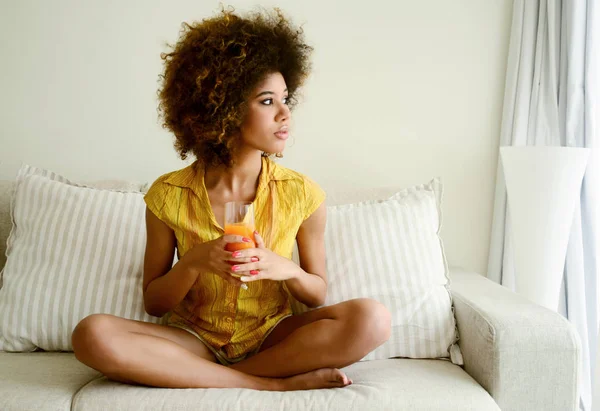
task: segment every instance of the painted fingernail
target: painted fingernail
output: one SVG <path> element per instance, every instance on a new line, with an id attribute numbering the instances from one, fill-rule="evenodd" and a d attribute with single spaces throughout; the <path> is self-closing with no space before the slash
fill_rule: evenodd
<path id="1" fill-rule="evenodd" d="M 233 272 L 234 270 L 234 272 L 239 270 L 240 268 L 239 266 L 235 265 L 231 268 Z"/>
<path id="2" fill-rule="evenodd" d="M 251 270 L 250 273 L 252 275 L 258 275 L 259 273 L 259 271 L 257 270 Z"/>
<path id="3" fill-rule="evenodd" d="M 233 253 L 232 256 L 235 257 L 239 257 L 241 256 L 241 252 L 237 251 Z"/>
<path id="4" fill-rule="evenodd" d="M 251 260 L 253 262 L 257 262 L 260 260 L 256 257 L 252 257 Z"/>
<path id="5" fill-rule="evenodd" d="M 258 231 L 254 231 L 255 236 L 256 235 L 259 235 Z"/>
<path id="6" fill-rule="evenodd" d="M 244 242 L 250 242 L 253 241 L 249 239 L 244 237 L 242 240 Z"/>

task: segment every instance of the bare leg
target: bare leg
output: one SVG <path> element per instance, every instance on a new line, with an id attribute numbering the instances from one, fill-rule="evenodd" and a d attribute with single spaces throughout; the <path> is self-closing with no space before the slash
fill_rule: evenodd
<path id="1" fill-rule="evenodd" d="M 119 381 L 160 387 L 179 388 L 205 387 L 222 388 L 234 387 L 262 390 L 290 390 L 334 387 L 343 385 L 336 370 L 321 370 L 287 379 L 265 378 L 254 376 L 217 364 L 210 351 L 192 335 L 181 329 L 119 318 L 109 315 L 97 314 L 87 317 L 78 324 L 73 334 L 73 347 L 77 358 L 85 364 L 105 374 L 108 378 Z"/>
<path id="2" fill-rule="evenodd" d="M 388 339 L 390 335 L 391 314 L 383 305 L 371 299 L 355 299 L 288 318 L 280 323 L 266 339 L 259 353 L 230 367 L 231 368 L 249 374 L 266 377 L 286 377 L 325 367 L 335 368 L 347 366 L 359 360 Z"/>

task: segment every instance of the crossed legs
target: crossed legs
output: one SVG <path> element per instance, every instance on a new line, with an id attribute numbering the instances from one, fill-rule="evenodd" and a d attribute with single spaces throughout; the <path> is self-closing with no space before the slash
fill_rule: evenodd
<path id="1" fill-rule="evenodd" d="M 83 363 L 101 372 L 111 379 L 127 383 L 134 383 L 152 386 L 176 388 L 202 387 L 224 388 L 231 387 L 264 390 L 294 390 L 347 386 L 351 382 L 338 368 L 355 362 L 388 339 L 390 331 L 390 314 L 381 304 L 369 299 L 356 299 L 315 310 L 285 319 L 274 329 L 264 342 L 259 353 L 230 367 L 217 364 L 213 354 L 196 337 L 182 329 L 120 318 L 103 314 L 95 314 L 85 318 L 75 328 L 72 339 L 75 355 Z"/>

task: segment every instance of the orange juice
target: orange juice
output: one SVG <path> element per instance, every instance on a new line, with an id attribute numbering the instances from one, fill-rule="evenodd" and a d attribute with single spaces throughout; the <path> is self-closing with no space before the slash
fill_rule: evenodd
<path id="1" fill-rule="evenodd" d="M 224 232 L 227 235 L 239 235 L 247 238 L 251 240 L 251 242 L 229 243 L 226 244 L 226 250 L 231 252 L 251 248 L 255 248 L 256 246 L 253 233 L 254 232 L 254 228 L 244 223 L 236 223 L 234 224 L 229 224 L 225 225 Z"/>

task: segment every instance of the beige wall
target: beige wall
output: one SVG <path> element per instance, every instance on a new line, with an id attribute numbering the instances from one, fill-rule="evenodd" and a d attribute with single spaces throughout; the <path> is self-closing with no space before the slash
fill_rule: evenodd
<path id="1" fill-rule="evenodd" d="M 304 90 L 303 101 L 295 113 L 293 141 L 281 163 L 310 175 L 326 189 L 335 187 L 406 186 L 440 176 L 445 185 L 443 236 L 450 264 L 486 272 L 505 70 L 511 19 L 512 0 L 348 1 L 283 0 L 261 4 L 279 6 L 297 23 L 303 23 L 307 39 L 315 48 L 314 70 Z M 135 0 L 120 1 L 24 0 L 3 5 L 0 18 L 1 72 L 0 179 L 13 178 L 21 161 L 48 168 L 74 179 L 124 178 L 150 182 L 160 174 L 183 166 L 172 149 L 170 136 L 158 125 L 156 109 L 157 77 L 161 69 L 160 51 L 165 51 L 164 42 L 175 42 L 182 21 L 198 20 L 218 10 L 218 1 L 181 1 Z M 250 8 L 255 2 L 237 1 L 230 3 L 242 10 Z"/>

